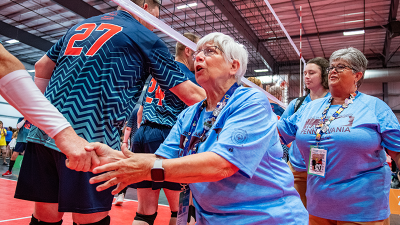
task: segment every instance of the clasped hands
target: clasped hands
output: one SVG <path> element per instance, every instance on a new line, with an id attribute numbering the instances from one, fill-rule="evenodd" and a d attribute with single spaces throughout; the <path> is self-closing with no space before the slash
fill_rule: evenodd
<path id="1" fill-rule="evenodd" d="M 67 156 L 66 165 L 69 169 L 86 172 L 90 171 L 96 174 L 101 174 L 90 179 L 91 184 L 97 183 L 105 181 L 105 182 L 97 187 L 97 191 L 101 191 L 113 186 L 118 185 L 113 191 L 114 195 L 124 188 L 129 184 L 151 179 L 150 172 L 156 158 L 155 154 L 136 154 L 129 151 L 126 145 L 122 145 L 122 151 L 115 150 L 104 144 L 98 143 L 89 143 L 84 139 L 78 136 L 70 126 L 57 134 L 54 139 L 57 147 Z"/>
<path id="2" fill-rule="evenodd" d="M 105 183 L 99 185 L 96 189 L 98 191 L 102 191 L 116 185 L 118 186 L 112 191 L 112 194 L 116 194 L 123 190 L 127 185 L 145 180 L 151 180 L 150 172 L 156 158 L 155 154 L 148 154 L 134 153 L 129 150 L 126 145 L 122 145 L 122 151 L 117 151 L 104 144 L 98 143 L 91 143 L 84 147 L 86 151 L 91 152 L 96 152 L 96 153 L 100 160 L 100 165 L 94 168 L 92 172 L 99 175 L 91 178 L 89 182 L 92 184 L 103 182 Z"/>

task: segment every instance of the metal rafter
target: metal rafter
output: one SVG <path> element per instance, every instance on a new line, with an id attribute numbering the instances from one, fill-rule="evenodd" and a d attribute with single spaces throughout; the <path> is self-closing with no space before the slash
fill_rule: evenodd
<path id="1" fill-rule="evenodd" d="M 44 51 L 48 51 L 53 45 L 53 43 L 37 36 L 23 30 L 15 27 L 4 22 L 0 21 L 0 34 L 10 38 L 18 40 L 23 43 L 41 50 Z"/>
<path id="2" fill-rule="evenodd" d="M 391 39 L 390 35 L 391 31 L 387 30 L 386 29 L 385 43 L 384 41 L 383 54 L 384 58 L 383 59 L 383 67 L 386 68 L 389 61 L 391 57 L 390 56 L 390 51 Z M 396 21 L 397 13 L 399 5 L 399 0 L 391 0 L 390 9 L 389 14 L 388 23 L 389 25 L 392 21 Z"/>
<path id="3" fill-rule="evenodd" d="M 320 36 L 320 34 L 315 18 L 313 10 L 311 5 L 310 0 L 308 0 L 308 2 L 312 15 L 315 25 L 317 32 L 317 34 L 320 45 L 324 58 L 326 58 L 324 50 L 322 44 Z"/>
<path id="4" fill-rule="evenodd" d="M 270 66 L 273 71 L 275 71 L 276 61 L 271 54 L 267 49 L 260 41 L 260 40 L 238 11 L 236 9 L 232 2 L 228 0 L 211 0 L 221 11 L 241 34 L 253 45 Z"/>
<path id="5" fill-rule="evenodd" d="M 356 31 L 364 28 L 354 28 L 352 29 L 348 29 L 329 31 L 323 32 L 319 32 L 319 36 L 331 35 L 336 34 L 341 34 L 344 32 Z M 278 38 L 262 39 L 259 41 L 264 42 L 273 40 L 275 40 L 288 39 L 285 37 L 276 37 Z M 369 30 L 373 30 L 382 29 L 382 27 L 380 26 L 373 26 L 369 27 L 365 27 L 365 31 Z M 311 33 L 307 34 L 303 34 L 302 37 L 317 37 L 318 35 L 318 33 Z M 292 39 L 296 39 L 300 37 L 299 35 L 295 35 L 291 36 Z"/>
<path id="6" fill-rule="evenodd" d="M 103 13 L 95 8 L 89 4 L 81 0 L 52 0 L 52 1 L 81 16 L 84 18 L 89 18 L 95 16 L 97 16 L 103 14 Z"/>

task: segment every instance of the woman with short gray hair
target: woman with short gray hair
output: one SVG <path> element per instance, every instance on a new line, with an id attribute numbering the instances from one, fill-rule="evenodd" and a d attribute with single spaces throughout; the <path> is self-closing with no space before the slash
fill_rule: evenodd
<path id="1" fill-rule="evenodd" d="M 306 162 L 308 175 L 307 180 L 307 209 L 310 215 L 310 225 L 341 224 L 356 224 L 381 225 L 390 214 L 388 195 L 389 197 L 391 172 L 386 162 L 386 154 L 384 148 L 388 148 L 388 154 L 400 164 L 400 126 L 396 117 L 388 105 L 378 98 L 361 93 L 357 89 L 361 84 L 367 65 L 367 60 L 361 52 L 354 48 L 348 48 L 335 51 L 330 58 L 330 66 L 327 70 L 329 74 L 328 80 L 331 97 L 314 100 L 290 117 L 279 121 L 278 128 L 284 140 L 290 143 L 295 137 L 297 146 Z"/>
<path id="2" fill-rule="evenodd" d="M 149 154 L 141 155 L 132 153 L 123 149 L 125 159 L 94 169 L 94 173 L 109 171 L 93 179 L 92 183 L 108 180 L 105 184 L 96 187 L 99 191 L 119 183 L 118 190 L 131 183 L 143 180 L 166 181 L 184 183 L 185 190 L 191 190 L 196 211 L 197 224 L 261 224 L 304 225 L 308 223 L 308 215 L 293 185 L 293 177 L 287 164 L 281 159 L 283 154 L 276 125 L 277 119 L 271 108 L 267 97 L 256 89 L 239 86 L 238 82 L 245 72 L 247 65 L 247 52 L 241 44 L 237 43 L 230 37 L 221 33 L 213 33 L 206 36 L 198 42 L 197 50 L 194 54 L 195 60 L 195 79 L 206 91 L 207 99 L 189 107 L 180 114 L 176 123 L 164 142 L 153 155 Z M 117 154 L 104 145 L 93 144 L 97 154 Z M 185 225 L 188 216 L 183 219 Z"/>

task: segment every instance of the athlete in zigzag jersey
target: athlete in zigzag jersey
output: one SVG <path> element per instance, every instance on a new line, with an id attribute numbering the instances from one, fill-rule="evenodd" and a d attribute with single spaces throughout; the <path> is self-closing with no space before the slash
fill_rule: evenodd
<path id="1" fill-rule="evenodd" d="M 142 118 L 137 118 L 143 122 L 136 133 L 132 145 L 132 150 L 136 153 L 149 153 L 153 154 L 159 147 L 168 135 L 171 129 L 175 123 L 179 114 L 190 104 L 186 104 L 176 95 L 168 89 L 165 89 L 153 78 L 149 84 L 141 106 L 139 110 L 142 114 Z M 143 220 L 150 224 L 155 220 L 157 214 L 159 194 L 162 187 L 163 188 L 171 210 L 171 214 L 170 225 L 176 224 L 177 214 L 179 207 L 179 194 L 182 187 L 179 183 L 174 183 L 165 181 L 163 182 L 144 181 L 130 186 L 137 189 L 138 201 L 138 207 L 137 214 L 133 223 L 135 225 L 141 225 Z M 178 42 L 176 45 L 176 54 L 175 59 L 181 69 L 191 81 L 197 84 L 193 71 L 195 70 L 193 56 L 194 51 Z M 192 33 L 185 33 L 184 36 L 196 44 L 200 38 Z"/>
<path id="2" fill-rule="evenodd" d="M 189 105 L 204 99 L 205 93 L 202 89 L 190 81 L 181 71 L 163 41 L 152 32 L 154 28 L 146 22 L 123 10 L 113 12 L 87 19 L 72 27 L 35 65 L 35 80 L 45 96 L 66 119 L 78 135 L 90 142 L 102 142 L 116 149 L 120 149 L 119 129 L 136 103 L 148 74 L 152 75 L 163 89 L 169 89 Z M 55 134 L 49 134 L 33 125 L 27 138 L 28 142 L 15 194 L 16 198 L 35 201 L 35 209 L 30 224 L 61 224 L 64 212 L 71 212 L 75 224 L 110 224 L 108 212 L 111 208 L 113 197 L 110 190 L 101 192 L 95 190 L 96 186 L 88 184 L 89 179 L 94 175 L 90 172 L 77 172 L 66 167 L 65 162 L 68 156 L 63 150 L 69 148 L 60 145 L 52 139 Z M 155 0 L 146 1 L 140 0 L 131 0 L 154 16 L 159 17 L 159 2 Z M 69 136 L 60 136 L 65 142 L 73 149 L 77 146 Z M 35 126 L 36 121 L 28 118 Z M 85 171 L 89 169 L 74 168 Z M 84 160 L 91 160 L 87 156 Z M 85 165 L 92 165 L 88 161 Z M 90 156 L 92 152 L 85 153 Z"/>

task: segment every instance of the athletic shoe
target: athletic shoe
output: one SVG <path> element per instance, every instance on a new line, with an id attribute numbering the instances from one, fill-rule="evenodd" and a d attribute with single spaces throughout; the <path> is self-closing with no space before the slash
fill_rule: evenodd
<path id="1" fill-rule="evenodd" d="M 116 206 L 121 206 L 124 200 L 124 194 L 122 194 L 118 195 L 118 196 L 115 203 Z"/>
<path id="2" fill-rule="evenodd" d="M 3 166 L 4 165 L 8 166 L 9 164 L 7 162 L 3 162 Z"/>
<path id="3" fill-rule="evenodd" d="M 8 170 L 6 172 L 1 175 L 3 176 L 12 176 L 12 172 Z"/>

